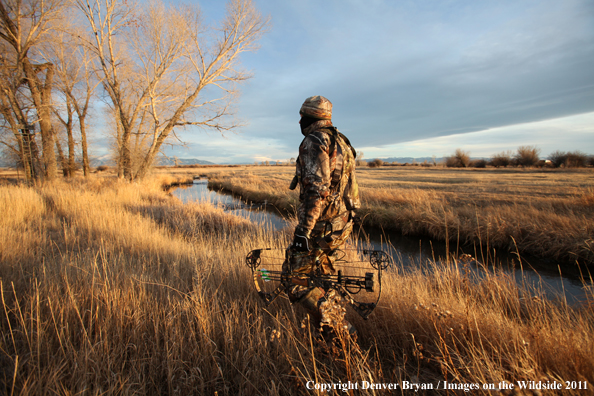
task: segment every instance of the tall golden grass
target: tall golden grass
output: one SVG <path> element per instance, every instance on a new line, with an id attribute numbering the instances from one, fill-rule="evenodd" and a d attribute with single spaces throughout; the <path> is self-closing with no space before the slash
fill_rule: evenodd
<path id="1" fill-rule="evenodd" d="M 506 170 L 471 170 L 432 168 L 384 168 L 358 170 L 362 207 L 359 213 L 366 225 L 401 232 L 406 235 L 428 236 L 437 240 L 480 245 L 485 249 L 501 249 L 571 262 L 594 263 L 594 174 L 593 170 L 550 171 L 514 169 Z M 213 187 L 228 190 L 249 200 L 270 202 L 284 211 L 293 212 L 298 204 L 298 193 L 287 190 L 293 171 L 287 167 L 250 167 L 245 169 L 212 174 L 209 181 Z"/>
<path id="2" fill-rule="evenodd" d="M 307 389 L 308 381 L 315 383 L 395 383 L 407 381 L 437 386 L 438 382 L 496 384 L 505 380 L 588 381 L 590 392 L 594 383 L 594 295 L 590 289 L 587 304 L 575 307 L 542 298 L 542 291 L 518 287 L 509 276 L 496 272 L 484 272 L 480 277 L 455 259 L 444 266 L 433 265 L 431 271 L 397 269 L 385 275 L 383 301 L 367 322 L 348 312 L 360 335 L 357 343 L 346 340 L 333 349 L 317 341 L 300 308 L 281 300 L 265 309 L 256 294 L 243 256 L 251 249 L 266 246 L 282 248 L 287 245 L 290 231 L 272 232 L 206 203 L 184 205 L 162 191 L 163 179 L 131 184 L 108 178 L 91 178 L 38 186 L 0 186 L 0 329 L 0 389 L 6 394 L 155 394 L 290 395 L 317 393 Z M 585 394 L 570 389 L 562 394 Z M 369 390 L 361 393 L 379 394 L 384 392 Z M 493 394 L 480 389 L 476 394 Z"/>

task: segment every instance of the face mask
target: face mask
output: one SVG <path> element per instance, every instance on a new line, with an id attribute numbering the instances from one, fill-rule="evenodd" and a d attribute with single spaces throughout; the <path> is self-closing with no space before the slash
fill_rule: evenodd
<path id="1" fill-rule="evenodd" d="M 317 119 L 306 116 L 302 116 L 302 117 L 299 123 L 300 123 L 301 132 L 305 135 L 304 130 L 312 124 L 317 121 L 319 121 Z"/>

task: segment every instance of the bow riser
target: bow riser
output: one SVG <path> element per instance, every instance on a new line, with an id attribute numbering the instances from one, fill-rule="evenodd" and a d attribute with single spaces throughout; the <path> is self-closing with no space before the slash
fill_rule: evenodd
<path id="1" fill-rule="evenodd" d="M 246 257 L 246 263 L 251 269 L 256 290 L 267 307 L 284 291 L 288 292 L 296 285 L 308 288 L 319 287 L 327 292 L 332 289 L 338 292 L 345 301 L 363 318 L 367 319 L 376 307 L 381 295 L 381 272 L 389 267 L 391 263 L 390 257 L 383 251 L 365 250 L 361 253 L 369 257 L 369 262 L 377 273 L 378 296 L 376 302 L 357 302 L 353 296 L 363 290 L 369 293 L 373 293 L 376 284 L 373 272 L 365 272 L 365 276 L 355 275 L 343 275 L 342 269 L 335 275 L 317 275 L 313 273 L 308 274 L 269 270 L 259 268 L 262 263 L 262 251 L 275 249 L 267 248 L 251 250 Z M 279 282 L 278 286 L 271 292 L 264 292 L 261 287 L 260 282 Z"/>

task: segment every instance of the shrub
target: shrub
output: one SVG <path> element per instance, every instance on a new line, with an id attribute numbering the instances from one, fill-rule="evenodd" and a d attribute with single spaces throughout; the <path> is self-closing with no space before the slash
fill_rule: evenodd
<path id="1" fill-rule="evenodd" d="M 490 162 L 492 166 L 497 167 L 506 167 L 512 163 L 512 156 L 511 151 L 508 150 L 507 152 L 502 152 L 498 154 L 493 155 Z"/>
<path id="2" fill-rule="evenodd" d="M 109 170 L 109 167 L 105 165 L 101 165 L 96 168 L 97 172 L 103 172 Z"/>
<path id="3" fill-rule="evenodd" d="M 372 168 L 377 167 L 381 167 L 383 164 L 384 163 L 383 160 L 379 159 L 374 159 L 368 163 L 368 166 Z"/>
<path id="4" fill-rule="evenodd" d="M 516 155 L 514 156 L 514 160 L 515 164 L 520 166 L 527 167 L 534 166 L 538 163 L 540 150 L 535 146 L 519 146 Z"/>
<path id="5" fill-rule="evenodd" d="M 487 161 L 483 159 L 479 159 L 477 160 L 471 161 L 470 166 L 476 168 L 486 168 L 487 162 Z"/>
<path id="6" fill-rule="evenodd" d="M 548 159 L 550 160 L 555 167 L 559 167 L 563 166 L 568 167 L 585 167 L 588 165 L 592 165 L 592 157 L 580 151 L 568 152 L 564 152 L 557 150 L 549 155 Z"/>
<path id="7" fill-rule="evenodd" d="M 565 164 L 567 160 L 568 154 L 564 152 L 557 150 L 549 155 L 548 158 L 555 167 L 560 167 L 560 166 Z"/>
<path id="8" fill-rule="evenodd" d="M 446 167 L 468 167 L 470 164 L 470 153 L 457 148 L 453 156 L 446 158 Z"/>
<path id="9" fill-rule="evenodd" d="M 567 158 L 564 164 L 568 167 L 586 167 L 586 166 L 588 162 L 588 156 L 584 153 L 580 151 L 576 151 L 572 152 L 568 152 L 567 154 Z"/>
<path id="10" fill-rule="evenodd" d="M 446 160 L 445 163 L 447 167 L 459 167 L 459 164 L 457 160 L 454 156 L 450 156 L 452 157 L 446 157 L 445 160 Z"/>

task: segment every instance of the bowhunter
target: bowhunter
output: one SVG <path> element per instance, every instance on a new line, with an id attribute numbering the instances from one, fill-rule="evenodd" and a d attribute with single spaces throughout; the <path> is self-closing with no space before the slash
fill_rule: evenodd
<path id="1" fill-rule="evenodd" d="M 291 184 L 290 189 L 300 186 L 298 214 L 298 224 L 294 232 L 294 239 L 287 251 L 287 257 L 283 266 L 283 271 L 298 273 L 322 275 L 333 275 L 336 271 L 334 265 L 336 251 L 344 245 L 352 230 L 355 212 L 360 206 L 358 187 L 355 176 L 355 164 L 356 152 L 347 138 L 332 125 L 332 103 L 322 96 L 313 96 L 306 99 L 300 110 L 300 128 L 305 137 L 299 147 L 299 156 L 296 162 L 296 174 Z M 293 286 L 287 293 L 291 302 L 299 302 L 313 317 L 316 327 L 319 328 L 322 321 L 322 314 L 320 307 L 327 297 L 323 289 L 318 287 Z M 354 333 L 354 328 L 345 321 L 350 333 Z M 323 329 L 329 332 L 333 329 Z"/>

